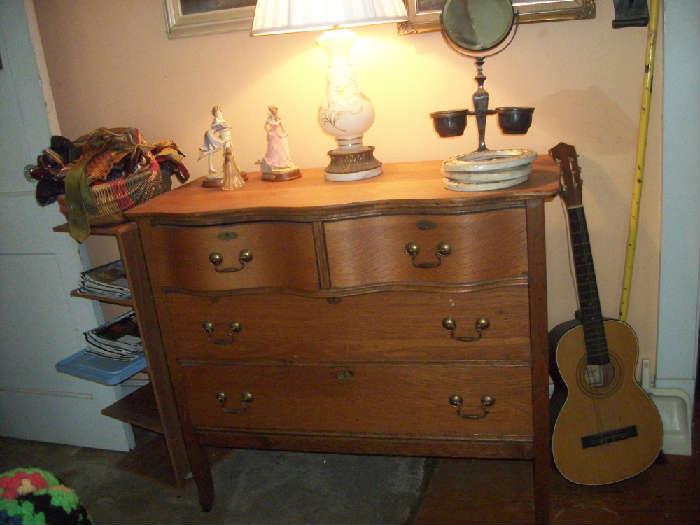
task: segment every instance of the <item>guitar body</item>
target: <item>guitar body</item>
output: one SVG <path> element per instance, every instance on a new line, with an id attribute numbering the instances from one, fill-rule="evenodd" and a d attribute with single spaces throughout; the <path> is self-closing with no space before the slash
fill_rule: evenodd
<path id="1" fill-rule="evenodd" d="M 638 353 L 637 336 L 628 324 L 615 320 L 604 320 L 603 324 L 607 343 L 609 361 L 612 366 L 612 378 L 602 386 L 591 386 L 586 378 L 587 357 L 583 326 L 577 322 L 570 322 L 552 330 L 556 367 L 552 374 L 555 384 L 552 408 L 555 420 L 552 439 L 552 448 L 555 464 L 565 478 L 575 483 L 586 485 L 598 485 L 614 483 L 631 477 L 643 471 L 654 462 L 661 450 L 662 434 L 662 423 L 656 407 L 636 382 L 634 375 Z"/>

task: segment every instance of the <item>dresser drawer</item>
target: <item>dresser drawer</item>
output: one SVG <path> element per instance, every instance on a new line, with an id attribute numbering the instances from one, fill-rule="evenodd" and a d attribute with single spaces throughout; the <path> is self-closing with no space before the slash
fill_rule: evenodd
<path id="1" fill-rule="evenodd" d="M 309 290 L 319 288 L 312 225 L 304 223 L 262 222 L 222 226 L 200 227 L 156 227 L 151 230 L 149 267 L 155 286 L 207 291 L 263 287 L 300 289 Z"/>
<path id="2" fill-rule="evenodd" d="M 379 434 L 397 436 L 438 437 L 482 437 L 531 436 L 532 428 L 530 368 L 526 366 L 424 365 L 378 365 L 357 364 L 344 366 L 316 365 L 312 366 L 208 365 L 186 366 L 181 368 L 190 420 L 195 427 L 226 428 L 269 431 Z M 496 401 L 485 409 L 482 405 L 485 395 Z M 461 406 L 449 403 L 452 396 L 460 396 Z M 463 416 L 474 415 L 474 419 Z"/>
<path id="3" fill-rule="evenodd" d="M 164 336 L 178 359 L 246 360 L 291 362 L 348 361 L 414 361 L 506 360 L 527 361 L 529 357 L 528 291 L 526 286 L 512 286 L 464 293 L 383 292 L 331 299 L 303 297 L 289 294 L 253 294 L 215 297 L 168 294 L 165 300 L 168 314 Z"/>
<path id="4" fill-rule="evenodd" d="M 525 211 L 523 207 L 459 215 L 400 215 L 362 218 L 324 223 L 331 282 L 333 287 L 348 287 L 386 283 L 458 283 L 495 280 L 525 274 L 527 270 Z"/>

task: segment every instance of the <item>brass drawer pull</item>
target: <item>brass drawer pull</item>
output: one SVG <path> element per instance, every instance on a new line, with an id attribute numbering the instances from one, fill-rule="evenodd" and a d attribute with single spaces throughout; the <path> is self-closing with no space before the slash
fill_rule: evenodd
<path id="1" fill-rule="evenodd" d="M 216 396 L 217 401 L 222 405 L 222 411 L 226 413 L 233 414 L 240 414 L 246 412 L 254 400 L 254 395 L 250 392 L 241 392 L 240 399 L 241 407 L 233 409 L 224 407 L 227 401 L 227 397 L 226 393 L 222 391 L 217 393 Z"/>
<path id="2" fill-rule="evenodd" d="M 428 269 L 440 266 L 444 257 L 449 256 L 452 250 L 451 247 L 448 243 L 443 241 L 438 244 L 435 251 L 435 255 L 438 261 L 432 262 L 417 262 L 416 258 L 420 251 L 420 247 L 417 243 L 413 242 L 406 243 L 404 248 L 407 255 L 411 257 L 412 265 L 417 268 Z"/>
<path id="3" fill-rule="evenodd" d="M 252 250 L 244 249 L 239 252 L 239 256 L 238 258 L 240 265 L 239 267 L 233 267 L 221 268 L 223 261 L 223 255 L 217 252 L 212 252 L 209 256 L 209 262 L 213 265 L 216 272 L 223 273 L 229 273 L 241 271 L 245 268 L 247 263 L 251 262 L 253 258 Z"/>
<path id="4" fill-rule="evenodd" d="M 458 395 L 452 395 L 449 399 L 449 404 L 455 408 L 459 417 L 466 419 L 484 419 L 489 413 L 491 408 L 495 403 L 495 397 L 488 395 L 481 396 L 481 403 L 482 413 L 478 414 L 467 414 L 463 413 L 463 398 Z"/>
<path id="5" fill-rule="evenodd" d="M 442 327 L 449 331 L 452 338 L 461 342 L 473 342 L 481 339 L 483 331 L 489 328 L 491 322 L 486 318 L 480 318 L 475 323 L 475 329 L 478 335 L 472 336 L 455 336 L 456 322 L 452 317 L 447 317 L 442 320 Z"/>
<path id="6" fill-rule="evenodd" d="M 233 344 L 234 340 L 234 335 L 240 332 L 242 328 L 240 323 L 234 322 L 229 323 L 229 329 L 227 334 L 227 338 L 223 339 L 217 339 L 213 337 L 213 333 L 215 329 L 214 323 L 210 321 L 205 321 L 202 323 L 202 327 L 208 338 L 211 343 L 218 345 L 229 345 Z"/>

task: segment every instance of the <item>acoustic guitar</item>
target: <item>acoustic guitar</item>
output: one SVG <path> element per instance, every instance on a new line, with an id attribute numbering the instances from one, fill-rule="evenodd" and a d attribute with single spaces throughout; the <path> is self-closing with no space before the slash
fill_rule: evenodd
<path id="1" fill-rule="evenodd" d="M 586 485 L 600 485 L 614 483 L 634 476 L 648 468 L 659 455 L 662 441 L 662 424 L 657 408 L 636 382 L 634 375 L 638 354 L 637 336 L 629 325 L 621 321 L 602 317 L 592 254 L 582 199 L 582 183 L 575 148 L 562 142 L 549 151 L 560 167 L 562 196 L 567 208 L 580 309 L 575 320 L 560 324 L 550 332 L 550 346 L 555 352 L 551 373 L 555 386 L 552 402 L 553 427 L 552 450 L 555 463 L 561 474 L 571 482 Z"/>

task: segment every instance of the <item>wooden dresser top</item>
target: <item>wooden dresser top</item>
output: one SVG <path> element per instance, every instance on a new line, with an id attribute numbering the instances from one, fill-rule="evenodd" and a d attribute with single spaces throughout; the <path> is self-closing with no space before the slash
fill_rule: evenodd
<path id="1" fill-rule="evenodd" d="M 368 213 L 390 209 L 394 210 L 429 209 L 433 207 L 456 208 L 487 206 L 495 201 L 506 202 L 554 198 L 559 188 L 558 167 L 549 156 L 540 156 L 534 162 L 531 176 L 527 182 L 507 189 L 482 192 L 458 192 L 445 189 L 442 184 L 441 161 L 427 161 L 411 163 L 388 163 L 383 165 L 383 174 L 375 178 L 353 182 L 328 182 L 324 180 L 322 168 L 302 169 L 302 178 L 285 182 L 262 182 L 259 172 L 249 173 L 249 181 L 241 190 L 229 191 L 201 187 L 201 181 L 196 179 L 174 190 L 161 195 L 126 212 L 126 216 L 131 219 L 150 217 L 166 220 L 171 219 L 179 223 L 207 221 L 206 219 L 224 215 L 253 218 L 292 218 L 296 215 L 310 217 L 340 213 Z"/>

